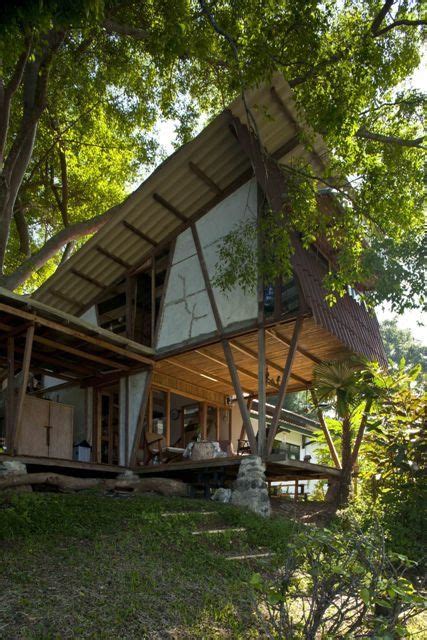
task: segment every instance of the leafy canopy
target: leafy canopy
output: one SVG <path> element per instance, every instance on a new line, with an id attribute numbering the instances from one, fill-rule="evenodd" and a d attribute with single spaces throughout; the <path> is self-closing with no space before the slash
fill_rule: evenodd
<path id="1" fill-rule="evenodd" d="M 349 284 L 374 283 L 367 300 L 373 303 L 388 300 L 397 310 L 423 303 L 423 282 L 420 276 L 422 236 L 422 122 L 423 96 L 404 84 L 419 65 L 421 3 L 410 0 L 360 0 L 343 2 L 306 0 L 242 0 L 238 3 L 183 0 L 177 2 L 121 0 L 61 1 L 8 3 L 1 14 L 0 49 L 2 86 L 7 88 L 26 54 L 23 76 L 11 99 L 10 119 L 0 123 L 7 135 L 0 166 L 0 218 L 4 232 L 0 233 L 0 253 L 5 249 L 2 284 L 13 288 L 26 282 L 26 289 L 39 285 L 83 240 L 88 231 L 77 223 L 96 217 L 123 198 L 134 181 L 149 170 L 157 160 L 154 127 L 160 117 L 176 119 L 178 142 L 189 140 L 201 114 L 215 115 L 245 88 L 269 78 L 274 71 L 281 70 L 293 88 L 298 109 L 312 128 L 322 134 L 330 150 L 330 163 L 322 175 L 314 175 L 311 166 L 296 163 L 282 166 L 288 189 L 290 212 L 269 214 L 265 235 L 267 249 L 261 259 L 239 228 L 224 246 L 224 269 L 217 277 L 225 290 L 236 282 L 253 287 L 258 261 L 267 280 L 289 273 L 290 229 L 297 229 L 306 247 L 320 236 L 326 237 L 334 252 L 334 267 L 326 282 L 332 297 L 341 295 Z M 37 115 L 33 146 L 27 159 L 20 156 L 21 179 L 9 180 L 7 159 L 28 123 L 24 100 L 32 65 L 40 64 L 39 78 L 47 68 L 45 93 Z M 330 189 L 341 205 L 325 211 L 317 206 L 318 187 Z M 66 242 L 59 239 L 49 252 L 40 253 L 49 238 L 54 238 L 65 228 L 71 229 Z"/>

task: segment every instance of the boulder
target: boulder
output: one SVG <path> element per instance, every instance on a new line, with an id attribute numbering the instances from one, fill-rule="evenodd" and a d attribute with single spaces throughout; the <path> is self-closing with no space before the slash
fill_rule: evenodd
<path id="1" fill-rule="evenodd" d="M 269 517 L 271 513 L 271 507 L 268 492 L 268 487 L 265 478 L 265 466 L 260 457 L 256 456 L 248 456 L 242 458 L 239 469 L 238 475 L 233 488 L 231 499 L 231 504 L 237 506 L 246 508 L 263 517 Z"/>

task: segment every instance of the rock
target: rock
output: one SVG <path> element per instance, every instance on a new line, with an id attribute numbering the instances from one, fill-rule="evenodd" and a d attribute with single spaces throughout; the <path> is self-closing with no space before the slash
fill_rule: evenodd
<path id="1" fill-rule="evenodd" d="M 231 489 L 220 487 L 215 491 L 211 498 L 212 500 L 217 501 L 223 503 L 229 503 L 231 500 L 232 493 Z"/>
<path id="2" fill-rule="evenodd" d="M 117 479 L 122 480 L 127 480 L 137 482 L 140 480 L 139 476 L 135 474 L 132 470 L 128 469 L 127 468 L 124 472 L 117 475 Z"/>
<path id="3" fill-rule="evenodd" d="M 27 473 L 27 469 L 25 464 L 18 460 L 6 460 L 0 462 L 0 479 L 4 479 L 7 480 L 19 476 L 25 476 Z M 32 491 L 32 486 L 25 484 L 21 484 L 14 488 L 15 492 L 23 492 L 23 493 Z"/>
<path id="4" fill-rule="evenodd" d="M 231 504 L 249 509 L 255 513 L 264 517 L 269 517 L 271 513 L 270 503 L 267 484 L 265 478 L 265 466 L 259 456 L 248 456 L 242 458 L 237 478 L 234 485 L 231 498 Z"/>
<path id="5" fill-rule="evenodd" d="M 0 476 L 21 475 L 27 473 L 26 465 L 18 460 L 8 460 L 0 462 Z"/>

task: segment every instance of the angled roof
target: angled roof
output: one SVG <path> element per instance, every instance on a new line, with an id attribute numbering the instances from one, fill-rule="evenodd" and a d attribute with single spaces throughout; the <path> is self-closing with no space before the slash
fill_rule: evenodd
<path id="1" fill-rule="evenodd" d="M 34 298 L 67 312 L 78 315 L 92 304 L 102 292 L 117 281 L 130 269 L 140 266 L 156 246 L 171 239 L 186 227 L 191 219 L 200 217 L 253 175 L 250 163 L 229 128 L 230 112 L 246 124 L 247 116 L 242 98 L 237 98 L 229 108 L 214 119 L 197 137 L 174 153 L 153 172 L 124 202 L 113 218 L 47 280 L 34 294 Z M 280 161 L 290 155 L 294 157 L 303 156 L 311 161 L 315 169 L 323 167 L 327 153 L 326 148 L 319 136 L 314 136 L 313 152 L 308 152 L 297 136 L 305 125 L 299 121 L 288 84 L 280 74 L 276 74 L 270 83 L 246 92 L 245 100 L 255 117 L 257 130 L 264 147 Z"/>

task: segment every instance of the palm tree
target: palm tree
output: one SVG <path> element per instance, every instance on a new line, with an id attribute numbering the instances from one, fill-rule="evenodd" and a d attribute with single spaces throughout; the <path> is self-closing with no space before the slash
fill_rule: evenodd
<path id="1" fill-rule="evenodd" d="M 374 395 L 374 389 L 370 370 L 362 367 L 362 362 L 351 359 L 347 360 L 320 364 L 315 367 L 314 372 L 313 385 L 317 404 L 326 402 L 330 404 L 342 426 L 341 437 L 341 475 L 336 502 L 337 507 L 345 506 L 349 500 L 351 489 L 351 475 L 356 460 Z M 365 405 L 358 426 L 353 449 L 352 448 L 353 435 L 356 430 L 356 420 L 360 415 L 363 402 Z"/>

